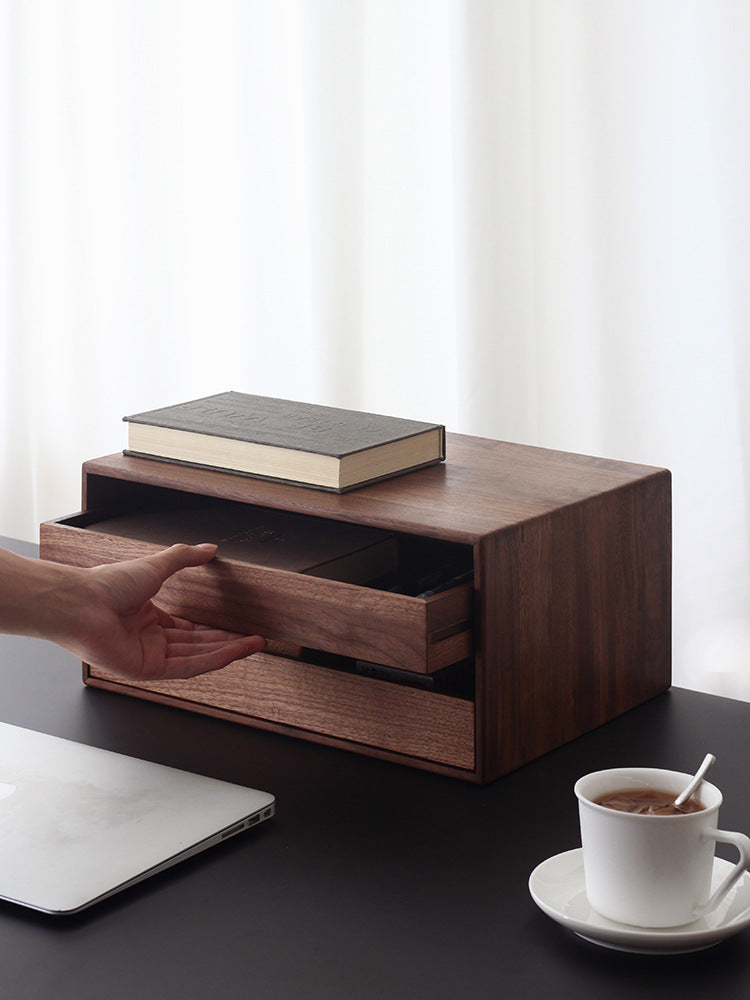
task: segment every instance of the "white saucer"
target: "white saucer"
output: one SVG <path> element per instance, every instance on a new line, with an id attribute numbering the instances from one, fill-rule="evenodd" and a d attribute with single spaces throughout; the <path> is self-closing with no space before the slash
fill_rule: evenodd
<path id="1" fill-rule="evenodd" d="M 712 946 L 750 925 L 750 873 L 746 872 L 712 913 L 682 927 L 650 929 L 628 926 L 605 918 L 592 909 L 585 894 L 582 849 L 578 848 L 553 857 L 540 864 L 532 873 L 529 880 L 529 889 L 532 897 L 541 910 L 557 922 L 590 942 L 616 950 L 648 954 L 672 954 L 701 950 Z M 734 865 L 716 857 L 712 879 L 712 892 Z"/>

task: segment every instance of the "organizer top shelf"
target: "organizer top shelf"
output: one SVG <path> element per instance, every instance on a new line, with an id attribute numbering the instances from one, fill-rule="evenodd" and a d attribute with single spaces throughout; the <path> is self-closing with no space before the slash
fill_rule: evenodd
<path id="1" fill-rule="evenodd" d="M 447 434 L 447 462 L 343 494 L 337 494 L 309 488 L 117 454 L 84 463 L 84 501 L 89 508 L 97 502 L 88 477 L 102 477 L 140 483 L 353 522 L 361 523 L 474 545 L 483 536 L 656 475 L 669 475 L 665 469 L 462 435 Z"/>

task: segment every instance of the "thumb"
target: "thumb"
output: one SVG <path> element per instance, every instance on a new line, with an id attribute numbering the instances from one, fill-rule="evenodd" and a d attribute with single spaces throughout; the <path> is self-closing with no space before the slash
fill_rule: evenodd
<path id="1" fill-rule="evenodd" d="M 198 545 L 176 544 L 159 552 L 145 558 L 159 573 L 163 580 L 182 569 L 189 567 L 203 565 L 215 557 L 217 546 L 211 543 L 203 543 Z"/>

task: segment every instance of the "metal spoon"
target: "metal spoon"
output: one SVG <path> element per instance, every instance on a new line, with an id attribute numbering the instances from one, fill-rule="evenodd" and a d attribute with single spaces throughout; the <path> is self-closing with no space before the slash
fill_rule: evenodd
<path id="1" fill-rule="evenodd" d="M 696 773 L 686 787 L 675 799 L 674 804 L 677 807 L 683 805 L 693 794 L 703 779 L 704 775 L 716 760 L 715 756 L 709 753 L 705 757 Z"/>

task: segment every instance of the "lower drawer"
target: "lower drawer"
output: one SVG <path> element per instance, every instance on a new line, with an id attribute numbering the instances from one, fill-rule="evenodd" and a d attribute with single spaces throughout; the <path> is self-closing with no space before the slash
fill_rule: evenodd
<path id="1" fill-rule="evenodd" d="M 471 770 L 475 767 L 474 705 L 472 701 L 351 674 L 261 652 L 218 671 L 187 680 L 138 683 L 126 682 L 101 670 L 86 668 L 86 682 L 92 685 L 264 727 L 297 730 L 294 735 L 315 739 L 323 736 L 330 741 L 346 741 L 350 749 L 386 751 L 445 766 Z"/>

